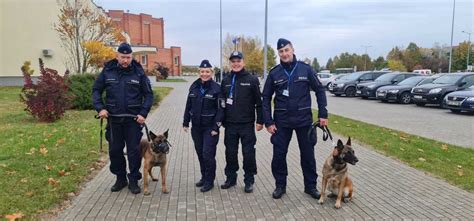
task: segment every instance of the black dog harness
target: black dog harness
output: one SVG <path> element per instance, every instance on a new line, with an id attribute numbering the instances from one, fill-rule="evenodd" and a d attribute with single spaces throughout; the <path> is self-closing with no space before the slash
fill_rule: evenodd
<path id="1" fill-rule="evenodd" d="M 136 115 L 128 114 L 108 114 L 109 117 L 128 118 L 133 118 L 134 121 L 136 121 L 138 117 Z M 100 119 L 100 137 L 99 150 L 102 151 L 102 147 L 103 129 L 103 118 L 101 118 L 97 115 L 95 115 L 96 120 L 97 119 Z M 110 136 L 111 142 L 113 142 L 113 137 L 112 126 L 112 118 L 107 118 L 108 123 L 110 126 Z M 149 133 L 148 127 L 147 127 L 146 123 L 143 123 L 144 126 L 146 131 L 147 139 L 150 143 L 151 139 Z"/>

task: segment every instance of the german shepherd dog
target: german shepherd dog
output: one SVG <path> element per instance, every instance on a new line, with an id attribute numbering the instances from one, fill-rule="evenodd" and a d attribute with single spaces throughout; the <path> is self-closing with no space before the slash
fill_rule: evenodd
<path id="1" fill-rule="evenodd" d="M 166 186 L 167 166 L 167 155 L 171 146 L 167 139 L 168 139 L 168 130 L 161 135 L 156 135 L 152 132 L 149 133 L 151 139 L 151 143 L 146 139 L 142 139 L 140 143 L 140 147 L 143 159 L 144 159 L 143 169 L 144 179 L 144 195 L 149 195 L 148 186 L 148 174 L 151 178 L 155 182 L 159 180 L 153 176 L 152 172 L 152 168 L 158 166 L 160 167 L 162 182 L 162 193 L 169 193 Z"/>
<path id="2" fill-rule="evenodd" d="M 352 201 L 353 189 L 353 184 L 349 176 L 348 170 L 347 163 L 354 165 L 358 162 L 358 158 L 355 155 L 355 153 L 351 146 L 351 140 L 350 136 L 345 146 L 339 138 L 337 145 L 334 149 L 332 153 L 326 160 L 323 167 L 322 171 L 323 175 L 321 196 L 319 200 L 319 204 L 323 204 L 326 196 L 326 188 L 328 188 L 332 196 L 337 196 L 335 207 L 337 209 L 341 207 L 341 201 L 344 197 L 344 203 L 348 197 Z"/>

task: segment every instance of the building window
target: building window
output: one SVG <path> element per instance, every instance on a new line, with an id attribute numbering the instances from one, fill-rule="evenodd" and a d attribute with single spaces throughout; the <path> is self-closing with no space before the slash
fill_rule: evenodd
<path id="1" fill-rule="evenodd" d="M 141 55 L 141 62 L 139 62 L 143 65 L 147 65 L 147 55 Z"/>
<path id="2" fill-rule="evenodd" d="M 176 56 L 174 59 L 174 63 L 175 65 L 179 65 L 179 56 Z"/>

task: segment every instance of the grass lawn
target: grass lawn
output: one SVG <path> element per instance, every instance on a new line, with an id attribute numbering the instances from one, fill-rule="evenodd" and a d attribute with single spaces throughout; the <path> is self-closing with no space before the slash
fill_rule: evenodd
<path id="1" fill-rule="evenodd" d="M 335 115 L 329 115 L 329 127 L 334 132 L 347 137 L 349 136 L 365 146 L 369 146 L 378 152 L 404 162 L 410 166 L 427 172 L 463 189 L 474 192 L 474 149 L 470 149 L 444 143 L 394 130 L 385 128 Z M 314 110 L 313 115 L 316 119 L 318 113 Z"/>
<path id="2" fill-rule="evenodd" d="M 100 168 L 105 164 L 105 160 L 99 160 L 105 155 L 98 152 L 99 136 L 99 121 L 94 119 L 95 111 L 88 111 L 68 110 L 62 119 L 53 123 L 39 123 L 24 111 L 24 105 L 19 100 L 20 87 L 0 87 L 0 177 L 0 185 L 2 189 L 0 193 L 0 218 L 5 218 L 6 214 L 21 213 L 25 219 L 38 219 L 40 215 L 46 213 L 60 203 L 77 193 L 80 184 L 90 172 Z M 169 88 L 153 88 L 162 99 L 173 89 Z"/>
<path id="3" fill-rule="evenodd" d="M 158 82 L 187 82 L 185 79 L 181 78 L 169 78 L 167 79 L 163 79 Z"/>

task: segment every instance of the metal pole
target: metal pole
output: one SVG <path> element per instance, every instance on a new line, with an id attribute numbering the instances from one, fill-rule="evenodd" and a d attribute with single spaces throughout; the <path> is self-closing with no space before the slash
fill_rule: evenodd
<path id="1" fill-rule="evenodd" d="M 471 32 L 461 31 L 464 33 L 468 34 L 469 38 L 468 36 L 468 49 L 467 54 L 466 69 L 467 71 L 469 68 L 470 52 L 471 48 L 471 41 L 470 43 L 471 34 L 474 34 Z"/>
<path id="2" fill-rule="evenodd" d="M 223 70 L 223 64 L 222 57 L 223 59 L 222 48 L 222 0 L 220 0 L 220 71 L 219 76 L 220 74 L 220 80 L 222 80 Z"/>
<path id="3" fill-rule="evenodd" d="M 368 48 L 372 46 L 369 45 L 363 45 L 361 46 L 365 48 L 365 54 L 366 56 L 364 58 L 364 71 L 366 71 L 367 70 L 366 65 L 366 61 L 368 56 L 367 51 Z"/>
<path id="4" fill-rule="evenodd" d="M 268 0 L 265 0 L 265 20 L 264 37 L 264 69 L 263 67 L 264 75 L 264 81 L 266 80 L 267 76 L 267 67 L 268 63 L 267 58 L 268 53 L 267 44 L 267 35 L 268 11 Z"/>
<path id="5" fill-rule="evenodd" d="M 453 0 L 453 11 L 452 22 L 451 39 L 450 55 L 449 60 L 449 66 L 448 73 L 451 73 L 452 61 L 453 44 L 453 37 L 454 27 L 455 11 L 456 0 Z"/>

